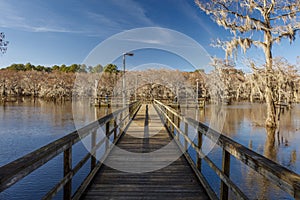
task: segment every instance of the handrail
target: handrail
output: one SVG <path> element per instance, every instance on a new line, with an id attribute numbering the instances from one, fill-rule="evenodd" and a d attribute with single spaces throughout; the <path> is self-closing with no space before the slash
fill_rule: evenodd
<path id="1" fill-rule="evenodd" d="M 0 167 L 0 192 L 1 192 L 8 188 L 38 168 L 42 166 L 55 157 L 64 151 L 64 176 L 59 183 L 48 192 L 44 198 L 45 199 L 51 199 L 60 189 L 64 188 L 64 199 L 79 199 L 79 198 L 93 176 L 101 166 L 102 162 L 96 161 L 96 152 L 104 143 L 106 151 L 101 160 L 104 160 L 108 154 L 112 145 L 116 143 L 121 136 L 128 125 L 141 106 L 140 102 L 134 102 L 129 105 L 103 117 L 75 131 L 28 154 L 12 162 Z M 89 135 L 91 135 L 92 148 L 90 152 L 86 154 L 82 160 L 81 159 L 73 169 L 72 165 L 72 146 L 82 139 Z M 91 157 L 91 172 L 81 185 L 81 186 L 75 193 L 73 197 L 71 196 L 72 192 L 72 178 L 79 170 Z M 105 125 L 105 130 L 106 136 L 96 144 L 97 129 L 104 125 Z M 114 132 L 113 144 L 109 145 L 107 137 L 109 137 Z M 113 122 L 113 129 L 110 131 L 110 123 Z"/>
<path id="2" fill-rule="evenodd" d="M 221 186 L 220 199 L 228 199 L 228 189 L 230 189 L 241 199 L 248 199 L 244 193 L 231 180 L 229 175 L 230 167 L 230 154 L 258 173 L 266 178 L 275 185 L 288 193 L 293 197 L 297 199 L 300 198 L 300 175 L 251 150 L 216 131 L 211 129 L 206 125 L 193 119 L 184 117 L 179 114 L 173 109 L 154 99 L 155 106 L 161 115 L 162 119 L 173 136 L 179 141 L 179 133 L 183 138 L 185 143 L 184 147 L 184 151 L 186 151 L 188 147 L 188 142 L 192 148 L 193 147 L 197 154 L 197 166 L 193 166 L 199 171 L 201 171 L 201 160 L 204 160 L 215 172 L 221 180 Z M 204 135 L 218 145 L 223 149 L 223 154 L 222 169 L 219 169 L 215 163 L 202 153 L 202 136 Z M 188 125 L 194 127 L 198 132 L 198 144 L 195 144 L 188 136 Z M 185 124 L 185 131 L 181 131 L 179 120 Z M 177 133 L 174 132 L 175 129 Z"/>

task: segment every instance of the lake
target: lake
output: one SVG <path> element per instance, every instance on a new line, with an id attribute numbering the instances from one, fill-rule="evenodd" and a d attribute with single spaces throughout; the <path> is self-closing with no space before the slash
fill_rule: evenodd
<path id="1" fill-rule="evenodd" d="M 22 101 L 11 103 L 7 103 L 0 106 L 0 166 L 4 165 L 41 147 L 55 140 L 64 136 L 79 127 L 111 112 L 106 108 L 95 108 L 89 105 L 89 100 L 75 102 L 69 102 L 59 103 L 49 102 L 41 100 L 23 99 Z M 62 155 L 59 155 L 48 163 L 0 194 L 0 199 L 39 199 L 57 183 L 63 177 Z M 79 142 L 73 152 L 73 162 L 75 163 L 87 153 L 85 147 Z M 75 177 L 73 185 L 77 186 L 84 177 L 84 170 L 89 166 L 85 166 Z M 58 200 L 62 194 L 59 194 L 57 197 Z"/>
<path id="2" fill-rule="evenodd" d="M 183 114 L 190 117 L 195 118 L 207 124 L 211 124 L 212 128 L 217 130 L 241 144 L 274 161 L 299 174 L 300 170 L 300 105 L 293 105 L 292 109 L 286 110 L 281 114 L 280 121 L 280 126 L 274 135 L 268 134 L 264 126 L 266 115 L 266 105 L 257 103 L 237 103 L 232 105 L 217 107 L 214 105 L 207 105 L 205 109 L 197 110 L 193 108 L 181 108 Z M 234 182 L 252 199 L 293 199 L 287 194 L 266 181 L 262 176 L 258 175 L 253 171 L 231 156 L 231 168 L 230 175 Z M 206 165 L 204 165 L 206 176 L 216 192 L 219 192 L 219 180 L 213 171 Z M 222 150 L 216 146 L 206 153 L 221 169 Z M 216 113 L 214 116 L 212 113 Z"/>
<path id="3" fill-rule="evenodd" d="M 95 119 L 107 114 L 111 111 L 106 108 L 95 108 L 90 106 L 88 101 L 69 102 L 61 103 L 48 102 L 40 100 L 33 101 L 25 98 L 23 102 L 9 103 L 0 107 L 0 166 L 4 165 L 69 133 L 75 129 Z M 212 124 L 212 127 L 222 132 L 229 137 L 249 148 L 300 174 L 300 161 L 299 157 L 300 153 L 300 105 L 294 105 L 293 109 L 284 112 L 281 116 L 281 122 L 279 131 L 275 135 L 275 137 L 269 137 L 263 126 L 265 117 L 265 112 L 266 108 L 264 104 L 237 103 L 233 105 L 217 108 L 217 115 L 212 115 L 216 110 L 216 106 L 212 105 L 207 105 L 205 109 L 200 110 L 182 107 L 181 112 L 185 115 L 195 118 L 203 122 Z M 62 156 L 58 156 L 10 188 L 0 194 L 0 199 L 37 199 L 42 197 L 62 176 Z M 231 177 L 252 198 L 285 199 L 289 199 L 287 195 L 267 183 L 260 177 L 255 175 L 254 172 L 241 165 L 238 161 L 232 159 Z M 203 165 L 203 168 L 207 169 L 206 175 L 210 183 L 214 185 L 214 189 L 218 192 L 219 185 L 216 176 L 209 170 L 207 166 Z M 207 155 L 220 165 L 221 161 L 221 150 L 215 146 Z M 74 157 L 84 155 L 86 151 L 83 145 L 79 143 L 74 153 Z M 75 188 L 86 173 L 82 172 L 74 179 Z M 58 200 L 61 196 L 61 192 L 57 197 Z M 74 119 L 77 123 L 75 128 Z"/>

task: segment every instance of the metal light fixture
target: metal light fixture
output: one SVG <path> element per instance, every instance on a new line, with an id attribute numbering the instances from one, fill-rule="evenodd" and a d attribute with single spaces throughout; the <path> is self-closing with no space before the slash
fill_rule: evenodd
<path id="1" fill-rule="evenodd" d="M 123 107 L 127 106 L 126 105 L 126 90 L 125 75 L 125 56 L 134 56 L 134 53 L 130 52 L 125 52 L 127 53 L 123 53 L 123 78 L 122 80 L 123 86 L 122 90 L 123 88 L 122 98 L 123 96 Z"/>

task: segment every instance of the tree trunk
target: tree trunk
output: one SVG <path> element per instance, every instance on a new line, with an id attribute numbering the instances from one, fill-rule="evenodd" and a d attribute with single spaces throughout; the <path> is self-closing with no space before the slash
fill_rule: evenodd
<path id="1" fill-rule="evenodd" d="M 266 31 L 268 32 L 265 32 L 265 45 L 266 45 L 264 50 L 266 62 L 266 88 L 265 95 L 267 107 L 267 116 L 265 124 L 267 128 L 276 128 L 276 112 L 275 105 L 273 97 L 274 90 L 273 92 L 272 73 L 272 69 L 273 65 L 272 58 L 272 51 L 271 53 L 272 45 L 272 36 L 270 31 Z"/>
<path id="2" fill-rule="evenodd" d="M 267 136 L 265 144 L 264 152 L 264 156 L 272 160 L 276 160 L 277 154 L 276 156 L 277 152 L 275 146 L 275 136 L 276 130 L 273 128 L 268 128 L 266 130 L 267 132 Z"/>
<path id="3" fill-rule="evenodd" d="M 255 102 L 253 101 L 254 89 L 254 84 L 253 84 L 251 79 L 250 86 L 250 101 L 251 103 Z"/>
<path id="4" fill-rule="evenodd" d="M 272 87 L 267 86 L 266 89 L 266 95 L 265 93 L 267 108 L 267 118 L 265 124 L 267 127 L 271 128 L 275 128 L 276 126 L 276 111 L 274 102 L 273 98 L 273 94 Z"/>
<path id="5" fill-rule="evenodd" d="M 239 102 L 240 90 L 240 86 L 237 90 L 236 99 L 237 102 Z"/>

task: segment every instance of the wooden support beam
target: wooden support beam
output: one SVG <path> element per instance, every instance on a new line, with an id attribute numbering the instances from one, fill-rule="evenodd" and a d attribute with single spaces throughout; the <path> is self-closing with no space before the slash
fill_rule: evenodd
<path id="1" fill-rule="evenodd" d="M 72 146 L 64 151 L 64 177 L 68 175 L 69 171 L 70 173 L 72 169 Z M 71 178 L 64 186 L 64 190 L 63 192 L 64 200 L 70 200 L 72 195 L 72 180 Z"/>
<path id="2" fill-rule="evenodd" d="M 188 123 L 185 122 L 184 125 L 185 123 L 184 132 L 185 136 L 189 137 L 188 136 Z M 187 151 L 188 149 L 188 142 L 184 136 L 184 150 Z"/>
<path id="3" fill-rule="evenodd" d="M 225 175 L 229 178 L 230 172 L 230 153 L 225 150 L 226 149 L 223 149 L 222 158 L 222 170 Z M 229 192 L 228 187 L 225 183 L 224 181 L 221 181 L 220 198 L 222 200 L 228 200 L 229 196 Z"/>
<path id="4" fill-rule="evenodd" d="M 91 150 L 96 146 L 96 142 L 97 130 L 93 130 L 91 136 Z M 96 150 L 91 156 L 91 171 L 95 168 L 96 164 Z"/>
<path id="5" fill-rule="evenodd" d="M 173 124 L 171 122 L 171 131 L 173 135 L 174 133 L 175 128 Z M 171 117 L 172 115 L 171 120 L 174 124 L 174 122 L 175 117 L 174 113 L 171 113 Z"/>
<path id="6" fill-rule="evenodd" d="M 114 142 L 116 140 L 117 136 L 117 118 L 114 118 Z"/>
<path id="7" fill-rule="evenodd" d="M 107 152 L 109 149 L 109 134 L 110 130 L 109 132 L 110 124 L 110 122 L 108 121 L 105 126 L 105 132 L 106 138 L 105 142 L 106 140 L 105 145 L 105 151 Z"/>
<path id="8" fill-rule="evenodd" d="M 203 135 L 199 130 L 198 133 L 198 148 L 202 151 Z M 196 165 L 197 169 L 201 172 L 202 158 L 197 155 Z"/>

